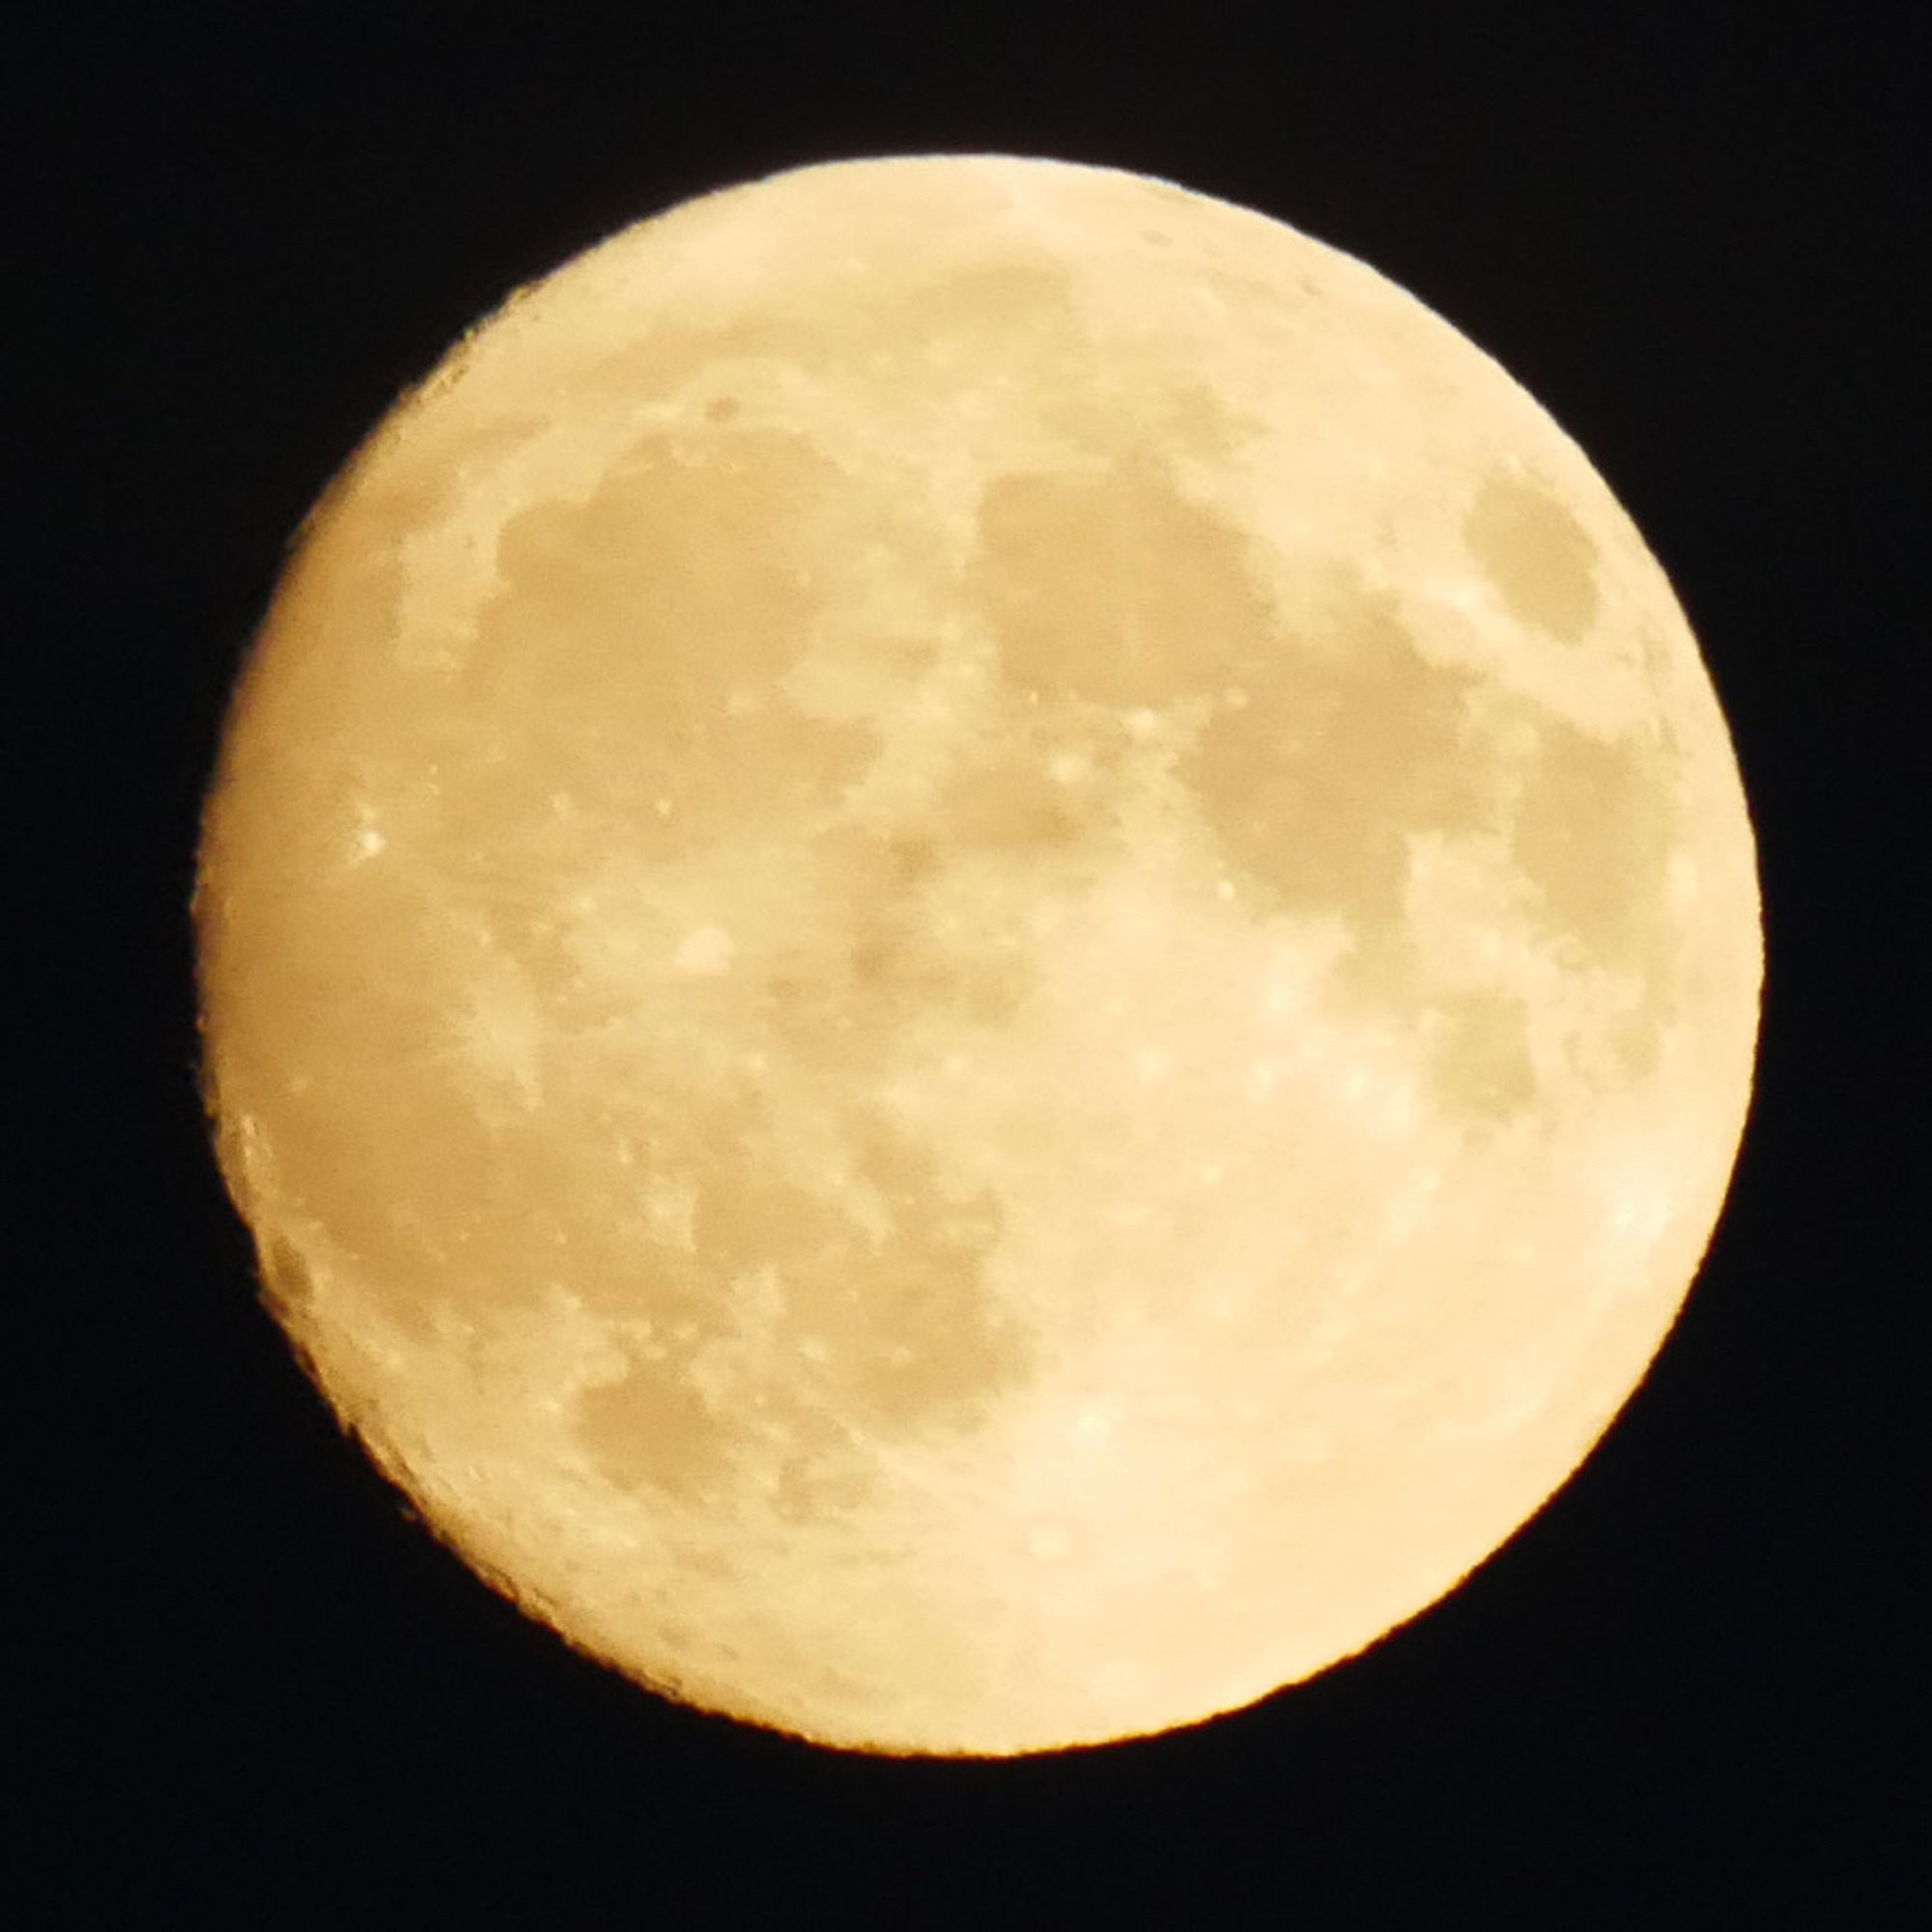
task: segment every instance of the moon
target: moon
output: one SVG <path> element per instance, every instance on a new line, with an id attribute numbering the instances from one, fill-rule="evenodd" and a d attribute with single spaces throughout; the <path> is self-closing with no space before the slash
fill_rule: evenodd
<path id="1" fill-rule="evenodd" d="M 206 808 L 195 902 L 206 1094 L 222 1176 L 256 1242 L 267 1301 L 338 1417 L 469 1565 L 574 1645 L 671 1699 L 847 1749 L 998 1756 L 1148 1734 L 1243 1706 L 1359 1652 L 1451 1590 L 1566 1481 L 1634 1389 L 1674 1321 L 1719 1214 L 1750 1096 L 1762 956 L 1753 839 L 1735 755 L 1700 653 L 1659 564 L 1586 457 L 1497 363 L 1373 269 L 1264 214 L 1116 169 L 1006 156 L 933 155 L 810 165 L 704 196 L 629 228 L 512 297 L 384 419 L 310 513 L 238 684 Z"/>

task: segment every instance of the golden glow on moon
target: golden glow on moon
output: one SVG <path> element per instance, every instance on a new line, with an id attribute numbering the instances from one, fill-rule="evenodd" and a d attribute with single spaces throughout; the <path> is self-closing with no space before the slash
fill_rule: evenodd
<path id="1" fill-rule="evenodd" d="M 1542 1504 L 1602 1435 L 1670 1326 L 1719 1209 L 1749 1095 L 1761 958 L 1752 840 L 1728 736 L 1694 643 L 1656 562 L 1585 458 L 1495 363 L 1369 268 L 1260 215 L 1134 175 L 1007 156 L 933 156 L 814 166 L 701 199 L 629 230 L 520 294 L 392 412 L 316 508 L 244 674 L 208 810 L 197 902 L 208 1090 L 225 1179 L 257 1238 L 271 1305 L 342 1418 L 469 1562 L 580 1646 L 678 1698 L 845 1747 L 1002 1754 L 1151 1731 L 1244 1704 L 1361 1648 L 1450 1589 Z"/>

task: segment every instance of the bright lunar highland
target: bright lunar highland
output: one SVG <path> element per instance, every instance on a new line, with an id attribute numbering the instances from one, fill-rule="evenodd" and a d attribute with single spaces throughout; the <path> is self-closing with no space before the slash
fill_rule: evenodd
<path id="1" fill-rule="evenodd" d="M 1732 747 L 1697 648 L 1657 562 L 1586 458 L 1497 364 L 1370 268 L 1272 219 L 1149 178 L 1060 162 L 969 154 L 813 165 L 701 198 L 627 230 L 518 294 L 394 408 L 310 515 L 239 685 L 207 810 L 197 899 L 206 1086 L 224 1179 L 256 1238 L 269 1302 L 341 1419 L 469 1564 L 578 1646 L 672 1697 L 840 1747 L 1003 1755 L 1150 1732 L 1246 1704 L 1360 1650 L 1452 1588 L 1566 1480 L 1640 1380 L 1700 1264 L 1725 1191 L 1751 1089 L 1761 955 L 1753 843 Z"/>

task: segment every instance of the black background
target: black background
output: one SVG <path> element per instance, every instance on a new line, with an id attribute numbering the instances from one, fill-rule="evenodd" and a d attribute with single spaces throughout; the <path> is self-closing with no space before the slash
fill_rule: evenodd
<path id="1" fill-rule="evenodd" d="M 31 1924 L 859 1924 L 887 1910 L 910 1924 L 1874 1926 L 1920 1922 L 1926 1763 L 1906 1623 L 1925 1516 L 1905 1319 L 1927 1274 L 1909 1197 L 1926 1192 L 1912 990 L 1921 975 L 1922 500 L 1914 501 L 1911 267 L 1924 231 L 1924 9 L 1115 7 L 597 8 L 255 3 L 31 9 L 0 31 L 15 193 L 8 280 L 18 386 L 9 724 L 11 944 L 34 979 L 14 1013 L 26 1228 L 7 1300 L 17 1428 L 8 1596 L 34 1616 L 8 1730 L 29 1840 L 4 1886 Z M 1728 1211 L 1686 1317 L 1639 1396 L 1581 1475 L 1463 1590 L 1361 1660 L 1224 1721 L 1132 1746 L 999 1765 L 892 1763 L 825 1752 L 659 1705 L 526 1623 L 432 1544 L 335 1430 L 252 1295 L 249 1249 L 213 1175 L 196 1105 L 187 899 L 198 806 L 227 688 L 298 517 L 390 399 L 507 292 L 626 222 L 696 192 L 818 157 L 995 149 L 1129 166 L 1264 210 L 1376 264 L 1500 357 L 1589 452 L 1654 545 L 1697 629 L 1736 736 L 1761 841 L 1770 961 L 1758 1100 Z"/>

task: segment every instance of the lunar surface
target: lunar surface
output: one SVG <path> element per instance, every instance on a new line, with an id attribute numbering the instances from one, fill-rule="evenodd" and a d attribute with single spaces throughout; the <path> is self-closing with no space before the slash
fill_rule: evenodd
<path id="1" fill-rule="evenodd" d="M 207 812 L 197 899 L 206 1084 L 223 1176 L 257 1240 L 269 1302 L 339 1416 L 470 1565 L 579 1647 L 672 1697 L 844 1747 L 1000 1755 L 1151 1732 L 1243 1705 L 1359 1651 L 1448 1591 L 1565 1481 L 1634 1389 L 1673 1321 L 1719 1211 L 1749 1095 L 1761 958 L 1753 845 L 1732 748 L 1697 649 L 1658 564 L 1584 456 L 1497 364 L 1373 270 L 1275 221 L 1151 179 L 1057 162 L 961 155 L 818 165 L 704 197 L 628 230 L 511 298 L 388 415 L 312 512 L 240 683 Z"/>

